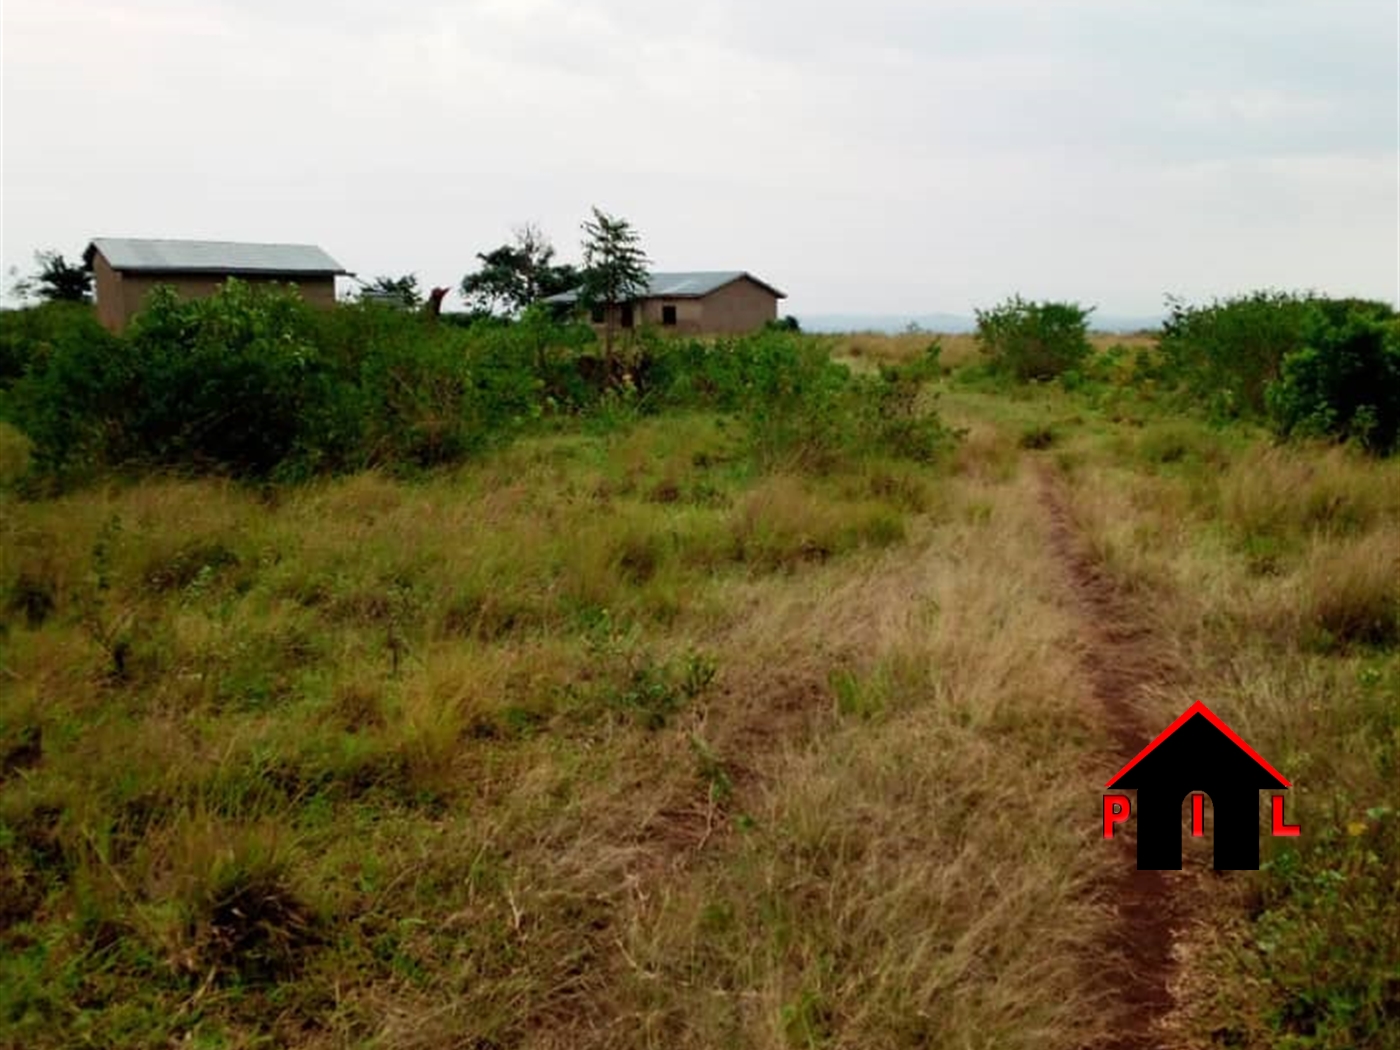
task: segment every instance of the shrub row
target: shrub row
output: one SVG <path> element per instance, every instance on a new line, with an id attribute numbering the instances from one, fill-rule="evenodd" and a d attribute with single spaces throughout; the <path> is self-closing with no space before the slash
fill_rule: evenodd
<path id="1" fill-rule="evenodd" d="M 289 291 L 256 289 L 232 280 L 217 295 L 182 303 L 169 288 L 158 288 L 123 336 L 107 334 L 88 313 L 66 311 L 6 321 L 6 339 L 20 373 L 4 396 L 5 413 L 34 443 L 35 465 L 44 474 L 63 475 L 122 465 L 181 467 L 257 478 L 392 463 L 433 464 L 461 456 L 516 420 L 537 410 L 539 381 L 532 369 L 517 366 L 521 333 L 513 330 L 466 331 L 379 306 L 349 306 L 325 313 L 309 308 Z M 552 331 L 554 340 L 581 339 L 573 329 Z"/>
<path id="2" fill-rule="evenodd" d="M 425 467 L 457 461 L 543 417 L 697 407 L 737 414 L 747 419 L 758 453 L 817 466 L 852 453 L 873 452 L 920 460 L 932 459 L 950 438 L 921 392 L 937 358 L 871 377 L 855 376 L 816 339 L 777 329 L 715 342 L 639 337 L 615 363 L 597 354 L 592 330 L 531 313 L 518 323 L 435 324 L 420 316 L 369 303 L 314 311 L 288 291 L 260 289 L 232 280 L 213 297 L 182 302 L 171 289 L 158 289 L 127 331 L 118 337 L 102 330 L 88 308 L 44 308 L 7 314 L 0 321 L 0 411 L 34 443 L 34 467 L 41 476 L 64 478 L 116 467 L 159 467 L 281 479 L 369 467 Z"/>
<path id="3" fill-rule="evenodd" d="M 1256 418 L 1268 422 L 1280 436 L 1315 436 L 1354 440 L 1375 454 L 1395 452 L 1400 435 L 1400 323 L 1389 305 L 1372 301 L 1261 291 L 1197 307 L 1170 299 L 1171 312 L 1161 338 L 1164 377 L 1178 385 L 1192 400 L 1218 416 Z"/>

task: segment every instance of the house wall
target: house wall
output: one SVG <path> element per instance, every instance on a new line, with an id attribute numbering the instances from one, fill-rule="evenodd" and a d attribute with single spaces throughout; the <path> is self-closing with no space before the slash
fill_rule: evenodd
<path id="1" fill-rule="evenodd" d="M 700 325 L 703 332 L 718 334 L 737 334 L 750 332 L 762 327 L 767 322 L 777 319 L 778 298 L 756 283 L 746 278 L 728 284 L 699 300 L 702 310 Z"/>
<path id="2" fill-rule="evenodd" d="M 174 288 L 179 297 L 186 300 L 211 296 L 229 277 L 223 274 L 157 274 L 114 271 L 98 252 L 94 260 L 96 301 L 99 320 L 112 331 L 120 331 L 142 307 L 147 296 L 158 285 L 168 285 Z M 329 307 L 335 304 L 334 278 L 330 276 L 292 279 L 251 275 L 237 275 L 237 279 L 256 286 L 276 284 L 296 287 L 303 299 L 312 305 Z"/>
<path id="3" fill-rule="evenodd" d="M 106 259 L 99 252 L 94 257 L 94 287 L 95 305 L 99 321 L 109 330 L 117 331 L 123 326 L 125 318 L 122 307 L 121 274 L 111 268 Z"/>
<path id="4" fill-rule="evenodd" d="M 635 305 L 634 321 L 638 324 L 651 325 L 672 333 L 688 335 L 711 334 L 742 334 L 754 331 L 778 317 L 778 298 L 769 291 L 751 280 L 744 278 L 733 282 L 701 298 L 648 298 Z M 663 310 L 664 306 L 675 306 L 678 322 L 673 326 L 663 326 Z M 616 329 L 621 332 L 620 308 L 614 307 L 612 311 Z M 600 331 L 605 327 L 601 322 L 593 326 Z"/>
<path id="5" fill-rule="evenodd" d="M 655 326 L 659 328 L 663 327 L 663 306 L 672 306 L 676 307 L 677 323 L 673 326 L 664 326 L 664 330 L 680 334 L 702 334 L 705 330 L 703 326 L 704 309 L 703 300 L 692 298 L 680 298 L 674 299 L 655 298 L 643 300 L 640 304 L 642 323 Z"/>

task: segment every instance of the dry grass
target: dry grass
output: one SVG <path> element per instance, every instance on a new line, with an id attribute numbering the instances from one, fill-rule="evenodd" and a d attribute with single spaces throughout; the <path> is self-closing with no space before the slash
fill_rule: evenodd
<path id="1" fill-rule="evenodd" d="M 1309 878 L 1326 868 L 1322 828 L 1362 826 L 1343 843 L 1362 958 L 1381 957 L 1386 913 L 1375 909 L 1366 852 L 1394 864 L 1377 805 L 1396 807 L 1395 612 L 1396 469 L 1330 450 L 1254 447 L 1250 436 L 1157 417 L 1128 392 L 1101 404 L 1050 387 L 1012 393 L 941 383 L 945 416 L 968 433 L 946 469 L 870 460 L 821 476 L 758 470 L 733 425 L 707 417 L 664 417 L 611 433 L 528 439 L 464 469 L 411 485 L 372 473 L 264 495 L 221 483 L 151 480 L 27 504 L 0 493 L 0 907 L 5 953 L 0 961 L 0 1043 L 115 1045 L 809 1047 L 917 1046 L 1082 1047 L 1111 1023 L 1102 946 L 1112 915 L 1094 902 L 1115 855 L 1099 847 L 1097 784 L 1117 765 L 1081 667 L 1086 637 L 1050 544 L 1037 481 L 1046 468 L 1063 472 L 1077 533 L 1184 675 L 1142 697 L 1149 723 L 1202 698 L 1297 782 Z M 1179 1045 L 1208 1045 L 1213 1024 L 1252 1047 L 1292 1033 L 1267 1019 L 1295 973 L 1331 970 L 1246 956 L 1256 931 L 1222 898 L 1235 935 L 1182 942 L 1215 977 L 1208 1005 L 1186 992 Z M 1300 904 L 1262 876 L 1243 891 L 1327 944 L 1338 906 Z M 855 337 L 838 352 L 867 361 L 905 361 L 928 345 L 922 337 Z M 973 361 L 971 340 L 945 340 L 944 364 Z"/>
<path id="2" fill-rule="evenodd" d="M 830 337 L 832 356 L 857 368 L 873 368 L 879 365 L 905 364 L 920 358 L 934 342 L 941 348 L 940 361 L 946 370 L 955 370 L 984 360 L 975 335 L 967 333 L 945 334 L 926 332 L 896 333 L 856 333 Z M 1090 344 L 1099 352 L 1122 346 L 1130 352 L 1155 349 L 1156 337 L 1140 335 L 1118 335 L 1098 333 L 1090 335 Z"/>
<path id="3" fill-rule="evenodd" d="M 105 1045 L 147 1045 L 188 1038 L 227 1045 L 837 1046 L 918 1044 L 1075 1047 L 1092 1032 L 1094 989 L 1078 976 L 1105 916 L 1086 902 L 1097 860 L 1083 848 L 1095 822 L 1076 781 L 1099 740 L 1079 700 L 1069 618 L 1039 533 L 1038 509 L 1014 461 L 952 477 L 877 460 L 825 477 L 754 474 L 729 430 L 709 419 L 674 417 L 609 436 L 542 438 L 419 485 L 367 474 L 264 496 L 219 482 L 151 481 L 5 507 L 3 578 L 9 596 L 0 718 L 8 774 L 0 788 L 4 885 L 29 888 L 14 897 L 3 1014 L 26 1045 L 66 1045 L 82 1025 Z M 1048 815 L 1030 828 L 1006 816 L 1034 795 Z"/>
<path id="4" fill-rule="evenodd" d="M 1400 470 L 1397 464 L 1378 464 L 1352 450 L 1336 448 L 1259 447 L 1238 458 L 1220 485 L 1220 506 L 1224 521 L 1244 539 L 1257 538 L 1288 542 L 1316 532 L 1328 537 L 1363 531 L 1383 520 L 1400 517 Z"/>
<path id="5" fill-rule="evenodd" d="M 1382 647 L 1400 645 L 1400 528 L 1392 527 L 1374 531 L 1355 540 L 1315 545 L 1302 573 L 1302 594 L 1298 609 L 1300 638 L 1328 648 L 1344 648 L 1358 645 Z"/>
<path id="6" fill-rule="evenodd" d="M 1264 839 L 1267 870 L 1196 899 L 1205 904 L 1204 922 L 1176 946 L 1196 972 L 1181 974 L 1173 1046 L 1328 1047 L 1384 1046 L 1400 996 L 1394 980 L 1400 924 L 1392 893 L 1400 862 L 1394 815 L 1400 808 L 1400 725 L 1396 718 L 1400 665 L 1400 478 L 1395 467 L 1337 448 L 1223 446 L 1175 423 L 1183 455 L 1153 456 L 1138 442 L 1105 445 L 1074 472 L 1076 518 L 1104 567 L 1139 600 L 1145 620 L 1176 654 L 1183 679 L 1149 699 L 1161 725 L 1196 700 L 1203 700 L 1293 781 L 1288 814 L 1304 828 L 1302 840 Z M 1147 474 L 1132 461 L 1157 464 Z"/>

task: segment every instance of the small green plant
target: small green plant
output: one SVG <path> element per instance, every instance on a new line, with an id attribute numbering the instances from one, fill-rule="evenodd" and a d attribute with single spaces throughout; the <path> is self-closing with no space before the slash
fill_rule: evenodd
<path id="1" fill-rule="evenodd" d="M 862 677 L 848 670 L 832 672 L 830 686 L 835 697 L 836 709 L 839 714 L 865 721 L 875 720 L 884 713 L 887 699 L 886 682 L 879 676 Z"/>
<path id="2" fill-rule="evenodd" d="M 978 343 L 994 371 L 1008 375 L 1020 382 L 1051 379 L 1077 368 L 1091 351 L 1088 336 L 1088 319 L 1093 310 L 1074 303 L 1029 301 L 1016 294 L 993 308 L 976 310 Z"/>
<path id="3" fill-rule="evenodd" d="M 690 744 L 696 760 L 697 777 L 706 785 L 708 795 L 712 801 L 721 802 L 728 800 L 733 795 L 734 785 L 726 764 L 706 739 L 698 733 L 691 733 Z"/>
<path id="4" fill-rule="evenodd" d="M 1310 847 L 1284 849 L 1260 868 L 1264 899 L 1247 951 L 1254 956 L 1269 995 L 1265 1015 L 1279 1045 L 1304 1050 L 1328 1050 L 1381 1045 L 1400 1011 L 1400 915 L 1393 906 L 1400 854 L 1400 821 L 1391 807 L 1376 806 L 1336 827 L 1326 827 Z"/>

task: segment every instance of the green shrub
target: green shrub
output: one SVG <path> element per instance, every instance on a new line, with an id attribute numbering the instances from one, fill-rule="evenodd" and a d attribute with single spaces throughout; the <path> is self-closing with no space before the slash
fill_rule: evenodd
<path id="1" fill-rule="evenodd" d="M 1395 451 L 1400 440 L 1400 322 L 1387 319 L 1371 303 L 1330 303 L 1315 308 L 1304 333 L 1305 345 L 1284 356 L 1279 378 L 1266 389 L 1266 401 L 1271 421 L 1281 435 L 1331 436 L 1355 441 L 1370 451 L 1381 455 Z"/>
<path id="2" fill-rule="evenodd" d="M 882 367 L 877 376 L 855 376 L 847 366 L 834 362 L 825 341 L 769 329 L 742 338 L 708 341 L 690 340 L 656 344 L 642 370 L 645 397 L 652 407 L 693 407 L 736 413 L 747 422 L 760 461 L 792 464 L 820 472 L 845 456 L 872 454 L 928 462 L 951 445 L 952 435 L 942 424 L 925 390 L 928 379 L 939 374 L 939 345 L 932 343 L 923 358 L 899 367 Z"/>
<path id="3" fill-rule="evenodd" d="M 920 357 L 898 366 L 880 366 L 878 379 L 861 378 L 857 384 L 857 393 L 865 415 L 864 428 L 868 449 L 895 458 L 930 463 L 950 449 L 957 436 L 944 425 L 933 406 L 933 396 L 926 386 L 929 381 L 941 375 L 941 346 L 935 339 Z"/>
<path id="4" fill-rule="evenodd" d="M 1400 874 L 1400 822 L 1390 808 L 1378 805 L 1340 829 L 1326 824 L 1311 845 L 1285 847 L 1262 866 L 1262 904 L 1247 950 L 1256 957 L 1253 969 L 1262 979 L 1265 1014 L 1279 1045 L 1301 1048 L 1343 1048 L 1386 1045 L 1400 1011 L 1400 910 L 1395 909 L 1394 894 Z"/>
<path id="5" fill-rule="evenodd" d="M 26 311 L 36 316 L 12 340 L 25 360 L 24 375 L 5 398 L 9 414 L 34 443 L 34 464 L 41 473 L 59 475 L 129 463 L 218 471 L 242 477 L 292 477 L 371 465 L 427 466 L 457 460 L 540 414 L 550 398 L 546 380 L 577 405 L 586 402 L 587 385 L 565 380 L 584 341 L 577 326 L 560 328 L 537 316 L 518 324 L 436 325 L 415 314 L 366 303 L 317 312 L 290 290 L 266 289 L 231 281 L 210 297 L 182 302 L 171 287 L 157 288 L 123 337 L 107 334 L 86 312 Z"/>
<path id="6" fill-rule="evenodd" d="M 86 340 L 102 340 L 107 334 L 99 323 L 91 305 L 68 302 L 52 302 L 29 308 L 0 311 L 0 391 L 12 385 L 31 369 L 42 369 L 56 347 L 69 345 Z"/>
<path id="7" fill-rule="evenodd" d="M 34 464 L 42 471 L 55 474 L 129 462 L 214 469 L 253 476 L 267 475 L 297 449 L 325 415 L 331 380 L 312 341 L 311 312 L 292 291 L 256 290 L 232 280 L 217 295 L 183 303 L 171 288 L 158 286 L 124 338 L 111 335 L 93 323 L 69 323 L 45 353 L 35 358 L 10 396 L 12 415 L 34 443 Z"/>
<path id="8" fill-rule="evenodd" d="M 846 414 L 838 405 L 853 381 L 849 369 L 832 362 L 824 344 L 789 333 L 767 330 L 735 339 L 662 341 L 654 345 L 639 370 L 642 396 L 652 408 L 702 408 L 738 414 L 750 423 L 752 436 L 762 452 L 778 455 L 795 451 L 810 459 L 820 459 L 839 450 Z"/>
<path id="9" fill-rule="evenodd" d="M 1074 303 L 1026 301 L 1017 295 L 990 309 L 976 311 L 977 329 L 976 337 L 981 350 L 987 355 L 994 371 L 1010 375 L 1019 381 L 1050 379 L 1077 368 L 1090 352 L 1088 337 L 1088 316 L 1093 312 Z"/>
<path id="10" fill-rule="evenodd" d="M 119 438 L 121 427 L 113 422 L 122 420 L 138 398 L 137 372 L 118 339 L 99 325 L 89 307 L 67 304 L 52 304 L 7 315 L 4 326 L 12 357 L 23 372 L 3 399 L 5 415 L 32 441 L 31 462 L 39 472 L 49 473 L 102 459 L 109 441 Z"/>
<path id="11" fill-rule="evenodd" d="M 832 361 L 827 341 L 773 328 L 732 340 L 671 340 L 641 332 L 608 368 L 588 352 L 597 339 L 587 325 L 561 325 L 534 311 L 515 323 L 435 324 L 415 314 L 367 302 L 314 311 L 289 290 L 262 289 L 231 281 L 208 298 L 182 302 L 171 288 L 157 288 L 126 334 L 118 338 L 91 324 L 68 324 L 45 350 L 26 350 L 25 374 L 7 396 L 10 413 L 34 445 L 33 464 L 41 475 L 67 476 L 130 463 L 282 480 L 364 467 L 419 468 L 454 462 L 510 437 L 546 415 L 586 414 L 605 426 L 669 407 L 732 413 L 743 420 L 758 461 L 822 471 L 841 458 L 869 454 L 929 462 L 950 442 L 926 387 L 940 373 L 937 342 L 918 360 L 863 377 Z"/>
<path id="12" fill-rule="evenodd" d="M 127 414 L 128 434 L 123 457 L 174 465 L 208 466 L 242 475 L 265 476 L 305 444 L 325 447 L 327 435 L 310 433 L 320 429 L 333 399 L 334 378 L 314 342 L 314 324 L 310 310 L 293 291 L 257 289 L 231 279 L 214 296 L 181 302 L 172 288 L 157 287 L 133 322 L 125 347 L 137 372 L 140 395 Z"/>
<path id="13" fill-rule="evenodd" d="M 1179 385 L 1197 403 L 1206 405 L 1213 415 L 1228 417 L 1261 415 L 1265 409 L 1265 389 L 1278 375 L 1284 356 L 1303 345 L 1305 325 L 1312 311 L 1312 297 L 1277 291 L 1257 291 L 1246 295 L 1215 301 L 1205 306 L 1192 306 L 1179 299 L 1168 297 L 1169 315 L 1160 341 L 1164 374 Z"/>

